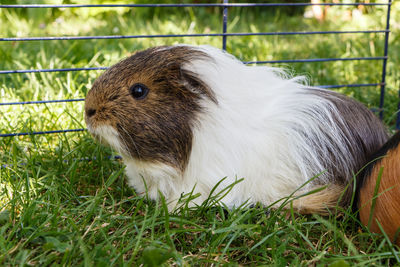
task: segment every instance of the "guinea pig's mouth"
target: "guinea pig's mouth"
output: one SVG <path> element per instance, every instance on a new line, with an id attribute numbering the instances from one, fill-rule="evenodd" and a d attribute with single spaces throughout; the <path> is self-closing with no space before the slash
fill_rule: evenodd
<path id="1" fill-rule="evenodd" d="M 95 127 L 88 125 L 87 127 L 92 136 L 98 141 L 103 144 L 109 146 L 118 152 L 122 154 L 126 154 L 124 146 L 121 144 L 119 134 L 112 126 L 106 125 Z"/>

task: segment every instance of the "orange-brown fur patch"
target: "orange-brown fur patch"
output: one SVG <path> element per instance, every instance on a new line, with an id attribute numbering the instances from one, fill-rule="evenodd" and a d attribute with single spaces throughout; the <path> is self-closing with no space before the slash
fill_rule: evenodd
<path id="1" fill-rule="evenodd" d="M 333 210 L 341 205 L 338 202 L 342 196 L 345 189 L 345 187 L 340 185 L 331 184 L 326 188 L 320 191 L 316 191 L 315 193 L 311 193 L 297 199 L 293 201 L 293 208 L 298 212 L 302 214 L 315 214 L 328 215 L 330 210 Z M 317 186 L 314 190 L 318 190 Z"/>
<path id="2" fill-rule="evenodd" d="M 362 223 L 367 226 L 369 221 L 374 195 L 375 188 L 377 184 L 377 179 L 382 171 L 381 179 L 376 196 L 376 200 L 371 222 L 370 229 L 371 231 L 379 233 L 381 232 L 377 222 L 378 221 L 387 235 L 393 240 L 394 240 L 396 232 L 400 226 L 400 146 L 397 146 L 393 149 L 389 150 L 385 157 L 375 164 L 369 176 L 365 178 L 364 184 L 360 190 L 359 197 L 359 207 L 360 211 L 359 215 Z M 400 238 L 397 238 L 396 243 L 400 246 Z"/>

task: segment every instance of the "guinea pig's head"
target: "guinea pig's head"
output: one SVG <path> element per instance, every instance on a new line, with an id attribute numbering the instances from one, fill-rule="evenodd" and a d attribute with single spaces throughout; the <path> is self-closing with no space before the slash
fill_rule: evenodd
<path id="1" fill-rule="evenodd" d="M 211 60 L 206 53 L 189 46 L 173 46 L 169 47 L 157 47 L 138 52 L 114 65 L 100 76 L 94 83 L 85 100 L 85 119 L 89 132 L 97 139 L 104 141 L 124 156 L 131 158 L 148 162 L 159 162 L 169 164 L 182 170 L 187 163 L 191 148 L 193 135 L 192 128 L 195 123 L 197 113 L 203 112 L 201 101 L 212 101 L 216 103 L 215 97 L 209 86 L 194 72 L 190 70 L 190 65 L 194 62 L 202 61 L 206 62 Z"/>

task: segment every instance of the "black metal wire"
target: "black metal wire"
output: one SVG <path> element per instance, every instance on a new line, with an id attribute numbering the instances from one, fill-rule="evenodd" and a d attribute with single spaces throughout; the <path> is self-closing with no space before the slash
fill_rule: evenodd
<path id="1" fill-rule="evenodd" d="M 383 84 L 381 83 L 366 83 L 364 84 L 353 84 L 335 85 L 325 85 L 315 86 L 318 87 L 328 89 L 334 89 L 348 87 L 365 87 L 380 86 Z"/>
<path id="2" fill-rule="evenodd" d="M 390 22 L 390 16 L 391 6 L 392 0 L 388 0 L 389 5 L 388 7 L 386 21 L 386 28 L 385 41 L 384 56 L 387 58 L 383 60 L 382 75 L 381 83 L 382 83 L 380 95 L 380 103 L 379 107 L 382 109 L 379 113 L 379 117 L 382 121 L 383 117 L 383 111 L 384 99 L 385 91 L 386 71 L 387 62 L 388 50 L 389 42 Z"/>
<path id="3" fill-rule="evenodd" d="M 81 99 L 71 99 L 51 100 L 31 101 L 10 102 L 0 103 L 0 106 L 17 105 L 37 104 L 56 103 L 57 103 L 80 102 L 86 100 L 83 98 L 79 98 Z M 381 83 L 368 83 L 364 84 L 354 84 L 334 85 L 320 85 L 315 87 L 325 88 L 329 88 L 333 89 L 333 88 L 354 87 L 365 87 L 376 86 L 380 86 L 383 84 Z"/>
<path id="4" fill-rule="evenodd" d="M 397 106 L 398 110 L 396 116 L 397 114 L 396 119 L 396 129 L 400 129 L 400 111 L 399 113 L 400 109 L 400 87 L 398 90 L 398 104 Z"/>
<path id="5" fill-rule="evenodd" d="M 80 71 L 99 70 L 105 70 L 108 68 L 106 67 L 94 67 L 90 68 L 69 68 L 51 69 L 41 69 L 23 70 L 0 70 L 0 74 L 4 74 L 23 73 L 33 73 L 52 72 L 56 72 L 75 71 Z"/>
<path id="6" fill-rule="evenodd" d="M 352 3 L 209 3 L 187 4 L 62 4 L 58 5 L 44 4 L 32 4 L 10 5 L 0 5 L 0 8 L 82 8 L 105 7 L 169 7 L 265 7 L 288 6 L 387 6 L 392 3 L 366 3 L 354 2 Z"/>
<path id="7" fill-rule="evenodd" d="M 42 131 L 13 133 L 1 134 L 0 133 L 0 137 L 7 137 L 24 136 L 30 135 L 51 134 L 60 133 L 79 132 L 88 130 L 86 129 L 68 129 L 66 130 Z M 315 86 L 318 87 L 328 89 L 334 89 L 346 87 L 365 87 L 380 86 L 383 84 L 381 83 L 368 83 L 366 84 L 355 84 L 333 85 L 325 85 Z M 77 99 L 73 100 L 57 100 L 55 101 L 59 102 L 83 101 L 85 99 Z M 25 104 L 35 104 L 34 101 L 30 101 L 32 102 L 28 102 Z M 35 102 L 48 103 L 48 101 L 47 101 L 37 101 Z M 23 102 L 17 103 L 17 102 L 14 104 L 24 104 Z M 381 108 L 377 110 L 380 112 L 383 110 Z M 53 101 L 55 100 L 50 100 Z"/>
<path id="8" fill-rule="evenodd" d="M 28 164 L 25 162 L 21 162 L 23 163 L 13 164 L 4 164 L 0 165 L 0 169 L 11 168 L 16 165 L 19 166 L 25 166 Z M 85 158 L 75 158 L 71 160 L 74 161 L 92 161 L 97 160 L 97 157 L 91 157 L 93 158 L 87 157 L 83 157 Z M 121 160 L 122 158 L 122 156 L 118 155 L 114 155 L 116 156 L 111 156 L 105 157 L 109 160 Z M 63 160 L 64 163 L 68 163 L 71 161 L 67 160 Z"/>
<path id="9" fill-rule="evenodd" d="M 303 35 L 326 34 L 340 34 L 377 33 L 387 33 L 389 30 L 368 30 L 364 31 L 311 31 L 289 32 L 273 32 L 251 33 L 220 33 L 198 34 L 167 34 L 145 35 L 119 35 L 97 36 L 65 36 L 43 37 L 12 37 L 0 38 L 0 41 L 42 41 L 65 40 L 75 40 L 110 39 L 122 39 L 145 38 L 168 38 L 175 37 L 173 38 L 184 37 L 216 37 L 239 36 L 265 36 L 288 35 Z"/>
<path id="10" fill-rule="evenodd" d="M 228 13 L 228 8 L 226 7 L 224 7 L 223 12 L 223 34 L 226 34 L 227 32 Z M 224 35 L 222 39 L 222 49 L 225 50 L 226 50 L 227 35 Z M 223 0 L 225 5 L 229 3 L 229 0 Z"/>
<path id="11" fill-rule="evenodd" d="M 258 61 L 244 61 L 243 64 L 262 64 L 291 63 L 299 63 L 310 62 L 308 63 L 317 62 L 342 61 L 363 60 L 380 60 L 387 59 L 387 55 L 386 57 L 363 57 L 341 58 L 328 58 L 306 59 L 280 60 Z M 44 69 L 22 70 L 0 70 L 0 74 L 32 73 L 51 72 L 79 71 L 103 70 L 109 69 L 106 67 L 94 67 L 92 68 L 75 68 L 53 69 Z"/>
<path id="12" fill-rule="evenodd" d="M 79 132 L 86 131 L 86 129 L 65 129 L 67 130 L 62 130 L 44 131 L 26 132 L 14 133 L 0 134 L 0 137 L 10 137 L 21 136 L 34 135 L 47 134 L 62 133 L 75 132 Z"/>
<path id="13" fill-rule="evenodd" d="M 291 63 L 305 63 L 320 62 L 341 61 L 364 60 L 380 60 L 387 59 L 387 55 L 386 57 L 364 57 L 342 58 L 327 58 L 307 59 L 285 60 L 258 61 L 244 61 L 243 64 L 256 64 Z M 86 68 L 64 69 L 53 69 L 31 70 L 20 70 L 0 71 L 0 74 L 24 73 L 28 73 L 35 72 L 33 73 L 44 72 L 70 71 L 99 70 L 105 70 L 109 67 L 98 67 L 96 68 Z M 84 97 L 79 99 L 71 99 L 53 100 L 31 101 L 10 102 L 0 103 L 0 106 L 13 105 L 37 104 L 54 103 L 73 102 L 84 101 Z M 355 87 L 364 86 L 376 86 L 381 84 L 373 83 L 375 84 L 370 84 L 338 85 L 322 85 L 318 87 L 329 88 Z"/>
<path id="14" fill-rule="evenodd" d="M 13 105 L 19 105 L 34 104 L 38 104 L 55 103 L 71 102 L 75 102 L 84 101 L 84 98 L 79 98 L 81 99 L 69 99 L 55 100 L 51 100 L 33 101 L 26 101 L 14 102 L 10 102 L 0 103 L 0 106 Z"/>
<path id="15" fill-rule="evenodd" d="M 246 64 L 266 64 L 287 63 L 303 63 L 322 62 L 341 61 L 345 61 L 366 60 L 380 60 L 387 59 L 387 55 L 386 57 L 362 57 L 342 58 L 324 58 L 308 59 L 304 59 L 284 60 L 279 60 L 259 61 L 246 61 L 242 63 Z"/>

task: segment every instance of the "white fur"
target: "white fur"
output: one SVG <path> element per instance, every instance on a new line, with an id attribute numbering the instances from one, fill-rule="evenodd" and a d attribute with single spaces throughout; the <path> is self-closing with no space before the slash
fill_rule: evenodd
<path id="1" fill-rule="evenodd" d="M 302 85 L 304 77 L 287 78 L 281 70 L 268 67 L 248 67 L 230 55 L 212 47 L 204 46 L 198 48 L 212 57 L 214 62 L 199 60 L 186 65 L 185 68 L 195 73 L 210 86 L 216 96 L 218 105 L 205 98 L 202 103 L 205 111 L 198 115 L 193 131 L 193 143 L 188 165 L 183 172 L 165 164 L 145 163 L 124 156 L 129 183 L 140 193 L 145 191 L 145 181 L 149 196 L 154 199 L 158 198 L 158 189 L 170 201 L 175 201 L 183 193 L 191 192 L 195 185 L 195 193 L 201 193 L 200 201 L 206 199 L 212 189 L 222 178 L 227 177 L 221 185 L 220 190 L 240 178 L 245 178 L 222 201 L 230 207 L 239 205 L 248 200 L 252 202 L 260 202 L 266 205 L 287 196 L 315 175 L 325 170 L 323 159 L 316 151 L 317 145 L 327 156 L 332 145 L 324 137 L 324 131 L 341 145 L 346 142 L 333 117 L 337 112 L 331 102 L 317 95 L 303 93 L 307 90 L 313 90 Z M 116 132 L 105 126 L 95 130 L 118 150 L 123 150 Z M 333 149 L 341 155 L 346 155 L 345 147 L 340 145 Z M 319 183 L 328 183 L 328 175 L 321 175 L 318 179 Z M 311 133 L 307 139 L 299 132 Z M 348 164 L 344 156 L 339 164 Z"/>
<path id="2" fill-rule="evenodd" d="M 158 191 L 162 192 L 166 199 L 170 202 L 175 202 L 178 200 L 183 188 L 180 187 L 181 183 L 177 182 L 182 179 L 182 174 L 176 169 L 168 165 L 160 163 L 153 163 L 143 162 L 134 159 L 124 158 L 124 162 L 126 165 L 126 171 L 128 178 L 128 182 L 130 186 L 134 187 L 138 194 L 147 194 L 152 199 L 158 199 Z"/>
<path id="3" fill-rule="evenodd" d="M 119 135 L 118 131 L 111 126 L 104 124 L 106 125 L 102 125 L 95 127 L 90 126 L 92 125 L 87 125 L 88 127 L 89 132 L 91 132 L 94 136 L 98 137 L 100 142 L 106 143 L 119 153 L 124 155 L 128 154 L 123 144 Z"/>
<path id="4" fill-rule="evenodd" d="M 209 46 L 201 49 L 214 58 L 214 65 L 203 61 L 194 62 L 186 67 L 197 74 L 210 85 L 216 95 L 218 106 L 209 101 L 204 101 L 205 112 L 200 115 L 197 126 L 194 130 L 194 138 L 191 156 L 183 178 L 188 186 L 184 191 L 192 190 L 194 183 L 201 194 L 207 196 L 209 192 L 221 178 L 228 177 L 221 186 L 221 189 L 232 183 L 238 178 L 244 178 L 223 201 L 229 206 L 238 205 L 247 200 L 269 204 L 290 194 L 311 178 L 325 169 L 323 164 L 316 156 L 315 148 L 310 146 L 310 142 L 298 134 L 299 130 L 320 132 L 321 125 L 327 131 L 332 131 L 331 135 L 341 139 L 340 132 L 325 125 L 334 125 L 332 115 L 335 111 L 331 103 L 317 96 L 300 94 L 305 88 L 299 83 L 303 78 L 286 79 L 282 78 L 283 73 L 278 69 L 263 67 L 247 67 L 232 56 Z M 322 145 L 330 146 L 321 139 Z M 315 163 L 310 166 L 309 161 Z"/>

